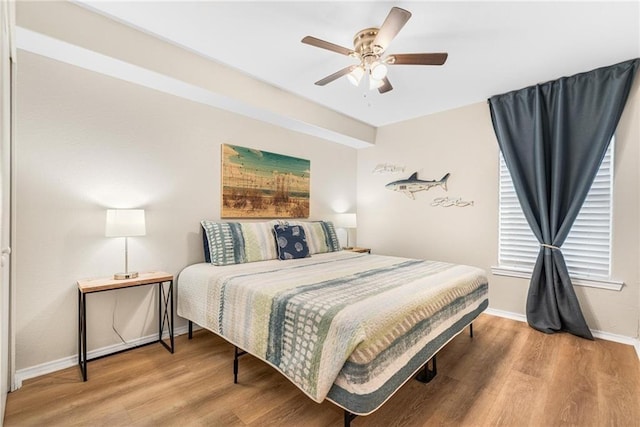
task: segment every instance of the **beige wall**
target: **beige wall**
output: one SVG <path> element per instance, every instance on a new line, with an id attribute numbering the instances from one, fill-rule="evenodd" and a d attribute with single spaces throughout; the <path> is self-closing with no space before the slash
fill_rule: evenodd
<path id="1" fill-rule="evenodd" d="M 377 253 L 432 259 L 475 265 L 490 271 L 497 263 L 498 229 L 498 149 L 486 101 L 453 110 L 379 128 L 375 147 L 358 150 L 358 244 L 372 248 Z M 576 291 L 589 325 L 592 329 L 630 337 L 638 337 L 640 273 L 638 269 L 640 251 L 638 238 L 640 219 L 639 199 L 640 93 L 640 78 L 637 77 L 616 135 L 613 237 L 613 278 L 626 282 L 621 292 L 576 286 Z M 491 308 L 524 315 L 528 280 L 495 276 L 489 274 Z M 439 179 L 447 172 L 451 173 L 448 193 L 439 188 L 416 194 L 416 201 L 400 193 L 387 190 L 383 186 L 392 181 L 407 177 L 416 170 L 422 180 Z M 474 201 L 474 207 L 446 208 L 429 206 L 433 199 L 442 195 Z M 395 175 L 376 175 L 371 173 L 377 163 L 391 162 L 407 166 L 404 174 Z"/>
<path id="2" fill-rule="evenodd" d="M 160 269 L 176 274 L 185 266 L 203 260 L 199 222 L 203 218 L 218 219 L 220 210 L 220 143 L 230 143 L 305 158 L 311 160 L 311 217 L 317 219 L 332 213 L 335 205 L 355 210 L 356 178 L 356 150 L 188 101 L 38 56 L 19 51 L 17 95 L 17 239 L 15 247 L 17 284 L 16 325 L 18 370 L 77 354 L 77 299 L 75 281 L 81 278 L 107 276 L 123 269 L 123 240 L 104 237 L 105 209 L 112 207 L 141 207 L 147 211 L 147 236 L 129 239 L 130 267 L 141 271 Z M 88 350 L 120 343 L 111 328 L 113 315 L 117 327 L 126 340 L 151 334 L 157 327 L 149 287 L 88 296 Z"/>

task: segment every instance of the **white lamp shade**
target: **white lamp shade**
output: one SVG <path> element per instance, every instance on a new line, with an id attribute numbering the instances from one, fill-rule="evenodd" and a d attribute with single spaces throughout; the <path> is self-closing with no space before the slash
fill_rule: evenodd
<path id="1" fill-rule="evenodd" d="M 387 69 L 386 65 L 380 62 L 377 61 L 372 63 L 370 70 L 370 74 L 373 79 L 377 80 L 381 80 L 385 78 L 387 74 Z"/>
<path id="2" fill-rule="evenodd" d="M 363 66 L 359 66 L 355 68 L 347 75 L 348 80 L 355 86 L 359 86 L 361 80 L 364 74 L 364 69 L 361 67 Z"/>
<path id="3" fill-rule="evenodd" d="M 339 228 L 356 228 L 357 224 L 356 213 L 343 213 L 336 215 L 335 223 L 334 225 Z"/>
<path id="4" fill-rule="evenodd" d="M 106 222 L 105 237 L 121 237 L 142 236 L 146 234 L 145 219 L 145 214 L 143 209 L 108 209 L 106 216 Z"/>

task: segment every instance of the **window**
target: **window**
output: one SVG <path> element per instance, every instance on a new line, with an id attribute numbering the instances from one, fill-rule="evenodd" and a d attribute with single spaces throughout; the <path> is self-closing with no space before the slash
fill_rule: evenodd
<path id="1" fill-rule="evenodd" d="M 594 286 L 616 289 L 623 284 L 610 281 L 611 251 L 611 235 L 613 171 L 613 160 L 614 144 L 612 140 L 586 199 L 562 248 L 562 252 L 571 276 L 575 281 L 608 283 L 617 285 Z M 510 175 L 503 158 L 500 153 L 499 219 L 499 266 L 493 270 L 494 274 L 511 275 L 519 277 L 529 277 L 538 255 L 540 246 L 533 234 L 525 218 L 517 198 Z"/>

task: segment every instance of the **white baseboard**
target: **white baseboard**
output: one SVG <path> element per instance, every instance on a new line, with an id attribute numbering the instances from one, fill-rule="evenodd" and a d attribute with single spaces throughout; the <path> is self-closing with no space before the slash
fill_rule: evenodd
<path id="1" fill-rule="evenodd" d="M 640 359 L 640 339 L 610 333 L 591 329 L 592 335 L 596 338 L 619 343 L 630 345 L 634 347 L 639 359 Z M 485 313 L 499 317 L 507 318 L 513 320 L 524 322 L 526 322 L 526 316 L 522 314 L 505 311 L 491 308 L 486 308 Z"/>
<path id="2" fill-rule="evenodd" d="M 56 360 L 31 367 L 17 370 L 15 374 L 15 383 L 12 384 L 11 391 L 14 391 L 22 387 L 23 381 L 32 378 L 78 365 L 78 354 Z M 87 357 L 89 360 L 109 354 L 156 341 L 158 338 L 157 334 L 153 334 L 144 337 L 138 338 L 129 342 L 128 344 L 120 343 L 104 347 L 87 352 Z M 184 334 L 188 332 L 188 326 L 183 326 L 174 329 L 174 337 Z M 169 338 L 168 333 L 164 333 L 163 338 Z"/>
<path id="3" fill-rule="evenodd" d="M 495 316 L 509 319 L 522 322 L 526 322 L 526 316 L 522 314 L 515 313 L 496 309 L 491 308 L 487 308 L 485 311 L 486 314 L 494 315 Z"/>
<path id="4" fill-rule="evenodd" d="M 635 346 L 638 341 L 636 338 L 619 335 L 601 331 L 595 330 L 591 330 L 593 337 L 609 341 Z"/>

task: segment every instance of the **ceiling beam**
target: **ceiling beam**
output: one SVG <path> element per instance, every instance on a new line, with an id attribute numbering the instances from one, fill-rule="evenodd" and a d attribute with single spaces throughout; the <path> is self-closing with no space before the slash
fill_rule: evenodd
<path id="1" fill-rule="evenodd" d="M 374 142 L 377 128 L 253 78 L 239 71 L 71 3 L 65 2 L 17 2 L 17 48 L 37 54 L 207 105 L 222 109 L 298 132 L 356 148 L 370 147 Z"/>

